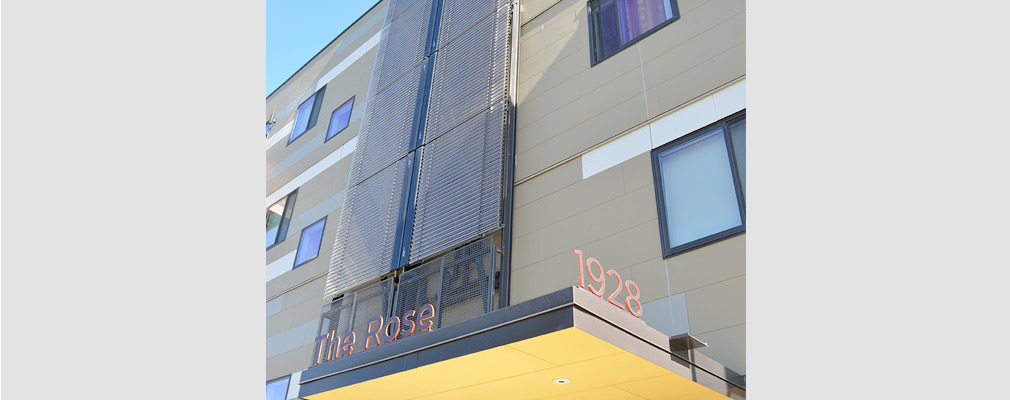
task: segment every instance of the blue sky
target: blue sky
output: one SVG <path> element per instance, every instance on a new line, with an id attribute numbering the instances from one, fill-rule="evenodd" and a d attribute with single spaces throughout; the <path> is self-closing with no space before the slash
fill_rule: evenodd
<path id="1" fill-rule="evenodd" d="M 265 96 L 271 93 L 333 39 L 374 5 L 379 0 L 266 0 L 266 89 Z"/>

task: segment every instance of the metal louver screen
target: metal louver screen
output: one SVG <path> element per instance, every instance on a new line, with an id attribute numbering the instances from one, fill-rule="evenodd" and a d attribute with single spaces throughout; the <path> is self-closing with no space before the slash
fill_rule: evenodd
<path id="1" fill-rule="evenodd" d="M 385 17 L 384 24 L 387 24 L 398 16 L 410 6 L 418 0 L 389 0 L 387 8 L 387 13 Z"/>
<path id="2" fill-rule="evenodd" d="M 509 0 L 482 0 L 478 1 L 470 0 L 443 0 L 443 8 L 441 21 L 439 29 L 439 48 L 443 47 L 469 28 L 484 18 L 489 14 L 497 10 L 504 8 L 508 11 Z"/>
<path id="3" fill-rule="evenodd" d="M 429 142 L 478 113 L 505 99 L 509 57 L 509 7 L 503 7 L 485 17 L 439 51 L 435 64 L 425 132 L 425 143 Z"/>
<path id="4" fill-rule="evenodd" d="M 488 234 L 501 226 L 505 131 L 510 60 L 512 4 L 509 0 L 389 0 L 386 18 L 371 75 L 360 128 L 326 283 L 326 296 L 330 299 L 390 272 L 390 268 L 423 262 L 453 247 Z M 428 41 L 435 39 L 438 51 Z"/>
<path id="5" fill-rule="evenodd" d="M 342 338 L 350 332 L 354 332 L 361 344 L 355 344 L 355 349 L 362 349 L 364 345 L 363 340 L 367 333 L 367 321 L 371 318 L 378 315 L 387 316 L 392 302 L 393 288 L 392 281 L 386 280 L 356 292 L 351 293 L 324 306 L 316 333 L 317 338 L 333 331 Z M 310 367 L 320 361 L 325 362 L 329 349 L 324 349 L 320 358 L 320 348 L 321 342 L 317 342 L 314 347 Z"/>
<path id="6" fill-rule="evenodd" d="M 416 103 L 419 84 L 424 67 L 420 65 L 369 100 L 366 104 L 356 147 L 353 158 L 348 186 L 358 184 L 389 165 L 401 159 L 409 149 L 412 130 L 414 124 Z"/>
<path id="7" fill-rule="evenodd" d="M 413 157 L 408 156 L 358 184 L 350 187 L 346 196 L 338 225 L 330 267 L 327 277 L 325 294 L 329 299 L 381 274 L 388 272 L 393 250 L 394 241 L 405 184 L 404 180 L 412 167 Z"/>
<path id="8" fill-rule="evenodd" d="M 432 0 L 414 0 L 403 12 L 384 27 L 378 48 L 369 86 L 368 98 L 375 95 L 404 73 L 413 68 L 424 59 L 427 54 L 426 47 L 426 33 L 428 29 L 432 4 Z"/>
<path id="9" fill-rule="evenodd" d="M 454 245 L 476 237 L 500 225 L 502 174 L 503 133 L 505 113 L 503 103 L 499 103 L 425 146 L 422 156 L 415 206 L 415 213 L 410 251 L 410 262 L 418 261 Z"/>

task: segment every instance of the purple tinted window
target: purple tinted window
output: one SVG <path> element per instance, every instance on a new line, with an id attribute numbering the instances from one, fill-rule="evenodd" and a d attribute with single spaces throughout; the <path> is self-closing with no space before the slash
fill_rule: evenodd
<path id="1" fill-rule="evenodd" d="M 333 111 L 328 129 L 326 138 L 327 140 L 335 136 L 348 126 L 352 109 L 353 107 L 354 98 L 353 97 L 337 109 Z"/>
<path id="2" fill-rule="evenodd" d="M 624 46 L 654 28 L 669 20 L 674 19 L 676 15 L 676 10 L 672 0 L 598 0 L 591 3 L 597 33 L 594 38 L 599 42 L 595 44 L 597 62 L 617 52 Z"/>

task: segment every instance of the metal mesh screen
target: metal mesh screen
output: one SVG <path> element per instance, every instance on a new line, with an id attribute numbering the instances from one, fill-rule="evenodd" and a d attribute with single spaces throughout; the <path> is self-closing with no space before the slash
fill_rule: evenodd
<path id="1" fill-rule="evenodd" d="M 355 351 L 364 350 L 366 337 L 367 337 L 368 320 L 376 316 L 388 317 L 392 299 L 391 282 L 387 280 L 359 291 L 355 292 L 355 305 L 353 313 L 352 330 L 358 339 L 355 345 Z"/>
<path id="2" fill-rule="evenodd" d="M 396 305 L 394 309 L 394 315 L 401 316 L 409 310 L 418 310 L 425 304 L 431 304 L 437 307 L 441 274 L 441 259 L 437 259 L 412 269 L 400 275 L 396 295 Z"/>
<path id="3" fill-rule="evenodd" d="M 371 318 L 378 315 L 387 315 L 392 301 L 392 281 L 386 280 L 356 292 L 348 294 L 324 306 L 319 325 L 316 331 L 316 337 L 324 336 L 334 330 L 341 338 L 353 331 L 360 341 L 367 333 L 367 321 Z M 325 343 L 317 342 L 314 347 L 309 366 L 315 365 L 317 361 L 325 361 L 328 349 L 323 350 L 322 360 L 319 360 L 320 348 Z M 360 345 L 355 344 L 355 349 L 363 349 L 364 341 Z"/>
<path id="4" fill-rule="evenodd" d="M 432 0 L 415 0 L 397 17 L 384 27 L 378 48 L 370 82 L 368 98 L 381 91 L 393 81 L 422 61 L 428 53 L 426 48 L 432 2 Z"/>
<path id="5" fill-rule="evenodd" d="M 331 298 L 370 279 L 377 277 L 388 271 L 392 257 L 394 239 L 398 224 L 399 214 L 406 180 L 412 167 L 413 157 L 408 156 L 360 183 L 349 188 L 342 208 L 326 283 L 326 296 Z"/>
<path id="6" fill-rule="evenodd" d="M 495 249 L 490 236 L 451 252 L 443 257 L 440 304 L 437 310 L 439 327 L 445 327 L 490 312 L 493 292 L 492 274 L 494 270 Z"/>
<path id="7" fill-rule="evenodd" d="M 462 247 L 444 256 L 423 264 L 402 274 L 397 285 L 396 304 L 393 315 L 400 315 L 409 310 L 417 310 L 425 304 L 432 303 L 436 309 L 436 327 L 445 327 L 490 312 L 492 307 L 493 291 L 493 275 L 496 257 L 496 249 L 490 236 Z"/>
<path id="8" fill-rule="evenodd" d="M 500 224 L 504 114 L 504 104 L 500 103 L 494 108 L 473 118 L 441 137 L 426 145 L 422 158 L 416 195 L 412 237 L 410 247 L 410 262 L 416 262 L 451 246 L 479 236 Z"/>

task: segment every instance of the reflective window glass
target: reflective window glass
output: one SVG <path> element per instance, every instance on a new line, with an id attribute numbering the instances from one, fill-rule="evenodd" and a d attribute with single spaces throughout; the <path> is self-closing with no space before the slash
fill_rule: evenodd
<path id="1" fill-rule="evenodd" d="M 266 384 L 266 400 L 285 400 L 286 398 L 289 381 L 291 377 L 285 377 L 280 379 L 274 380 Z"/>
<path id="2" fill-rule="evenodd" d="M 741 116 L 719 122 L 660 147 L 653 151 L 656 180 L 660 189 L 658 202 L 661 224 L 664 255 L 668 256 L 708 244 L 743 232 L 744 222 L 745 138 L 745 118 Z"/>
<path id="3" fill-rule="evenodd" d="M 353 106 L 354 98 L 352 98 L 335 110 L 333 111 L 327 133 L 326 140 L 328 140 L 339 133 L 349 125 L 350 117 Z"/>
<path id="4" fill-rule="evenodd" d="M 305 228 L 302 232 L 295 260 L 295 268 L 317 257 L 318 256 L 323 232 L 325 225 L 326 218 L 323 219 Z"/>
<path id="5" fill-rule="evenodd" d="M 293 192 L 268 207 L 266 218 L 266 247 L 268 248 L 284 240 L 286 236 L 287 228 L 289 222 L 292 214 L 296 192 Z"/>

